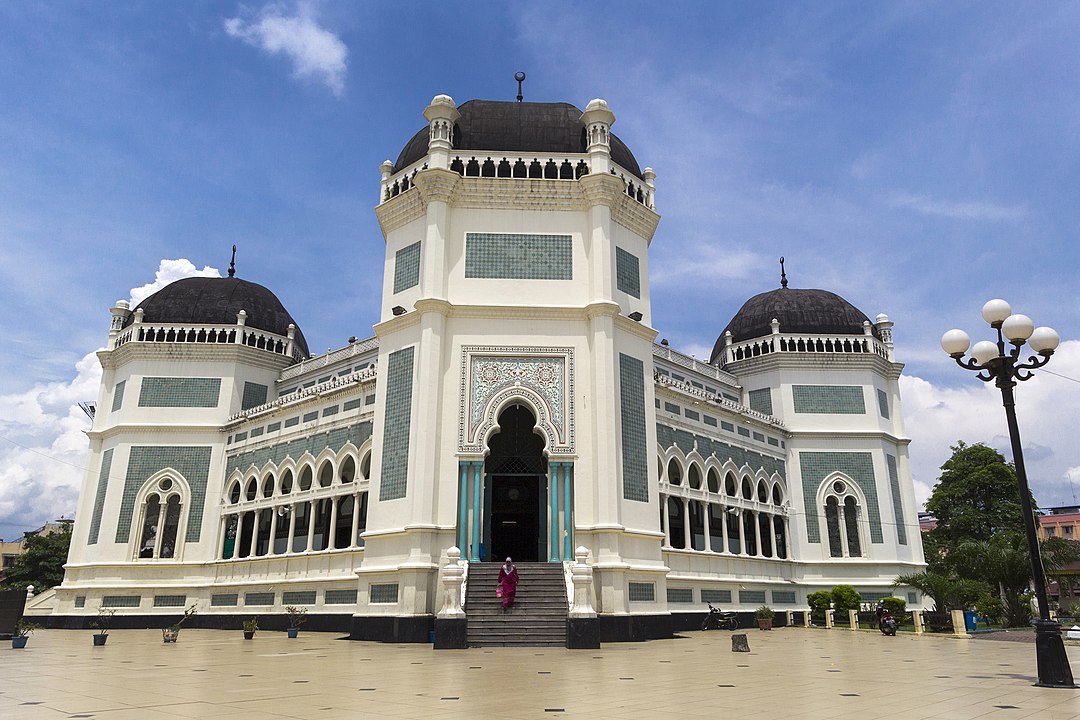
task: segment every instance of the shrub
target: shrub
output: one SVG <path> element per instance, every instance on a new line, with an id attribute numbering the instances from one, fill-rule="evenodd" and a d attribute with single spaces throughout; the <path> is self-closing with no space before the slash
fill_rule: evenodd
<path id="1" fill-rule="evenodd" d="M 899 621 L 906 611 L 906 602 L 904 599 L 895 597 L 886 597 L 881 600 L 884 607 Z"/>
<path id="2" fill-rule="evenodd" d="M 831 592 L 831 597 L 833 605 L 833 609 L 839 613 L 845 613 L 850 610 L 859 610 L 861 598 L 859 594 L 851 585 L 838 585 L 833 588 Z"/>
<path id="3" fill-rule="evenodd" d="M 830 592 L 826 590 L 822 590 L 808 594 L 807 599 L 809 606 L 813 614 L 822 614 L 830 609 L 832 601 L 832 596 Z"/>
<path id="4" fill-rule="evenodd" d="M 756 619 L 765 619 L 769 620 L 774 619 L 774 611 L 770 607 L 766 606 L 761 606 L 755 611 L 755 615 Z"/>
<path id="5" fill-rule="evenodd" d="M 999 597 L 991 595 L 982 595 L 975 603 L 975 607 L 978 614 L 994 623 L 1001 623 L 1005 610 L 1004 605 Z"/>
<path id="6" fill-rule="evenodd" d="M 287 628 L 299 628 L 306 620 L 307 609 L 294 606 L 287 606 L 285 610 L 287 617 Z"/>

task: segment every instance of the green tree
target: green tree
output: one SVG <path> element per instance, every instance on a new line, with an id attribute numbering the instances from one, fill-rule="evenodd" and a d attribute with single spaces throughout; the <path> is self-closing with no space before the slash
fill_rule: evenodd
<path id="1" fill-rule="evenodd" d="M 961 441 L 952 447 L 953 454 L 941 467 L 942 472 L 925 507 L 937 520 L 937 527 L 929 533 L 934 544 L 942 549 L 945 557 L 963 541 L 974 540 L 978 541 L 989 540 L 997 533 L 1004 531 L 1021 531 L 1023 527 L 1020 499 L 1015 470 L 998 451 L 980 443 L 969 446 Z"/>
<path id="2" fill-rule="evenodd" d="M 71 538 L 71 523 L 65 523 L 59 531 L 45 535 L 30 535 L 25 542 L 25 550 L 5 572 L 5 578 L 2 584 L 4 589 L 20 589 L 32 584 L 37 593 L 60 584 L 64 576 L 64 565 L 67 559 Z"/>
<path id="3" fill-rule="evenodd" d="M 954 609 L 963 609 L 973 604 L 980 596 L 985 594 L 987 590 L 984 584 L 975 580 L 961 579 L 938 573 L 922 572 L 898 576 L 895 580 L 892 587 L 909 587 L 919 590 L 934 601 L 933 611 L 942 612 Z"/>
<path id="4" fill-rule="evenodd" d="M 860 606 L 861 595 L 850 585 L 838 585 L 832 588 L 831 595 L 833 609 L 845 617 L 848 610 L 858 610 Z"/>

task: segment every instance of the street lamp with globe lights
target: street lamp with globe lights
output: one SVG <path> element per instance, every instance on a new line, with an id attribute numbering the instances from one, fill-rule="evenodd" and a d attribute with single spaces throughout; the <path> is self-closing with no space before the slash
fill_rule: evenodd
<path id="1" fill-rule="evenodd" d="M 1013 314 L 1010 306 L 1005 300 L 995 299 L 987 302 L 982 309 L 983 318 L 997 333 L 997 342 L 981 341 L 972 346 L 968 335 L 962 330 L 954 329 L 944 333 L 940 345 L 962 368 L 977 372 L 976 377 L 985 382 L 993 381 L 1000 390 L 1007 421 L 1020 496 L 1023 518 L 1040 617 L 1035 623 L 1038 678 L 1036 686 L 1072 688 L 1076 687 L 1060 633 L 1060 625 L 1050 619 L 1045 573 L 1042 563 L 1031 498 L 1023 457 L 1016 415 L 1013 389 L 1017 383 L 1033 377 L 1032 371 L 1046 365 L 1060 341 L 1057 332 L 1048 327 L 1036 327 L 1030 318 L 1021 314 Z M 1022 348 L 1026 343 L 1035 354 L 1021 360 Z M 964 358 L 970 347 L 970 358 Z"/>

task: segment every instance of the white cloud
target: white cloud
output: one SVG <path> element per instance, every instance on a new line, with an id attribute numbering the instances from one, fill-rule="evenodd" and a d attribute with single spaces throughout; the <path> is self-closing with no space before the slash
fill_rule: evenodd
<path id="1" fill-rule="evenodd" d="M 62 515 L 70 516 L 74 513 L 84 473 L 88 444 L 85 432 L 90 429 L 90 422 L 77 403 L 96 401 L 102 370 L 94 352 L 88 352 L 75 365 L 73 379 L 35 385 L 29 389 L 0 396 L 0 538 L 17 539 L 21 533 Z M 200 270 L 186 259 L 161 260 L 153 282 L 131 290 L 132 305 L 171 282 L 188 276 L 219 276 L 217 269 L 206 267 Z"/>
<path id="2" fill-rule="evenodd" d="M 205 266 L 200 270 L 186 258 L 174 259 L 176 260 L 165 259 L 161 260 L 153 282 L 131 290 L 129 304 L 133 308 L 144 299 L 164 287 L 179 279 L 189 277 L 221 277 L 219 270 L 209 266 Z"/>
<path id="3" fill-rule="evenodd" d="M 903 192 L 896 192 L 887 197 L 887 202 L 894 207 L 908 208 L 925 215 L 940 216 L 962 220 L 993 221 L 1015 221 L 1023 219 L 1028 212 L 1021 206 L 1010 206 L 978 201 L 959 202 L 934 199 L 930 197 Z"/>
<path id="4" fill-rule="evenodd" d="M 256 18 L 250 22 L 238 17 L 226 19 L 224 25 L 225 32 L 271 55 L 285 55 L 292 61 L 294 77 L 314 79 L 326 85 L 335 95 L 340 96 L 344 89 L 347 66 L 348 48 L 336 35 L 318 24 L 312 16 L 310 6 L 301 3 L 294 15 L 288 15 L 279 5 L 271 4 L 263 8 Z"/>
<path id="5" fill-rule="evenodd" d="M 1000 391 L 991 384 L 985 384 L 957 368 L 957 373 L 968 375 L 959 387 L 944 387 L 915 376 L 905 375 L 900 380 L 906 431 L 911 440 L 910 454 L 918 501 L 924 503 L 940 473 L 940 467 L 951 455 L 950 446 L 961 440 L 969 444 L 982 442 L 999 450 L 1008 458 L 1012 458 Z M 1029 483 L 1039 504 L 1044 506 L 1071 503 L 1074 482 L 1080 482 L 1080 466 L 1076 466 L 1075 428 L 1080 426 L 1080 384 L 1066 378 L 1080 378 L 1080 340 L 1063 342 L 1048 366 L 1056 375 L 1036 371 L 1035 378 L 1016 387 L 1016 406 Z"/>

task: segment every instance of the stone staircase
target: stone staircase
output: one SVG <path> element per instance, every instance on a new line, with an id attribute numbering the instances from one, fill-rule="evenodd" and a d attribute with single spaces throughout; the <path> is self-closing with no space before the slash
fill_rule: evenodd
<path id="1" fill-rule="evenodd" d="M 563 568 L 560 563 L 517 563 L 519 578 L 515 603 L 508 611 L 503 612 L 502 601 L 495 594 L 500 563 L 469 563 L 466 595 L 467 641 L 469 647 L 488 646 L 565 646 L 568 608 Z"/>

